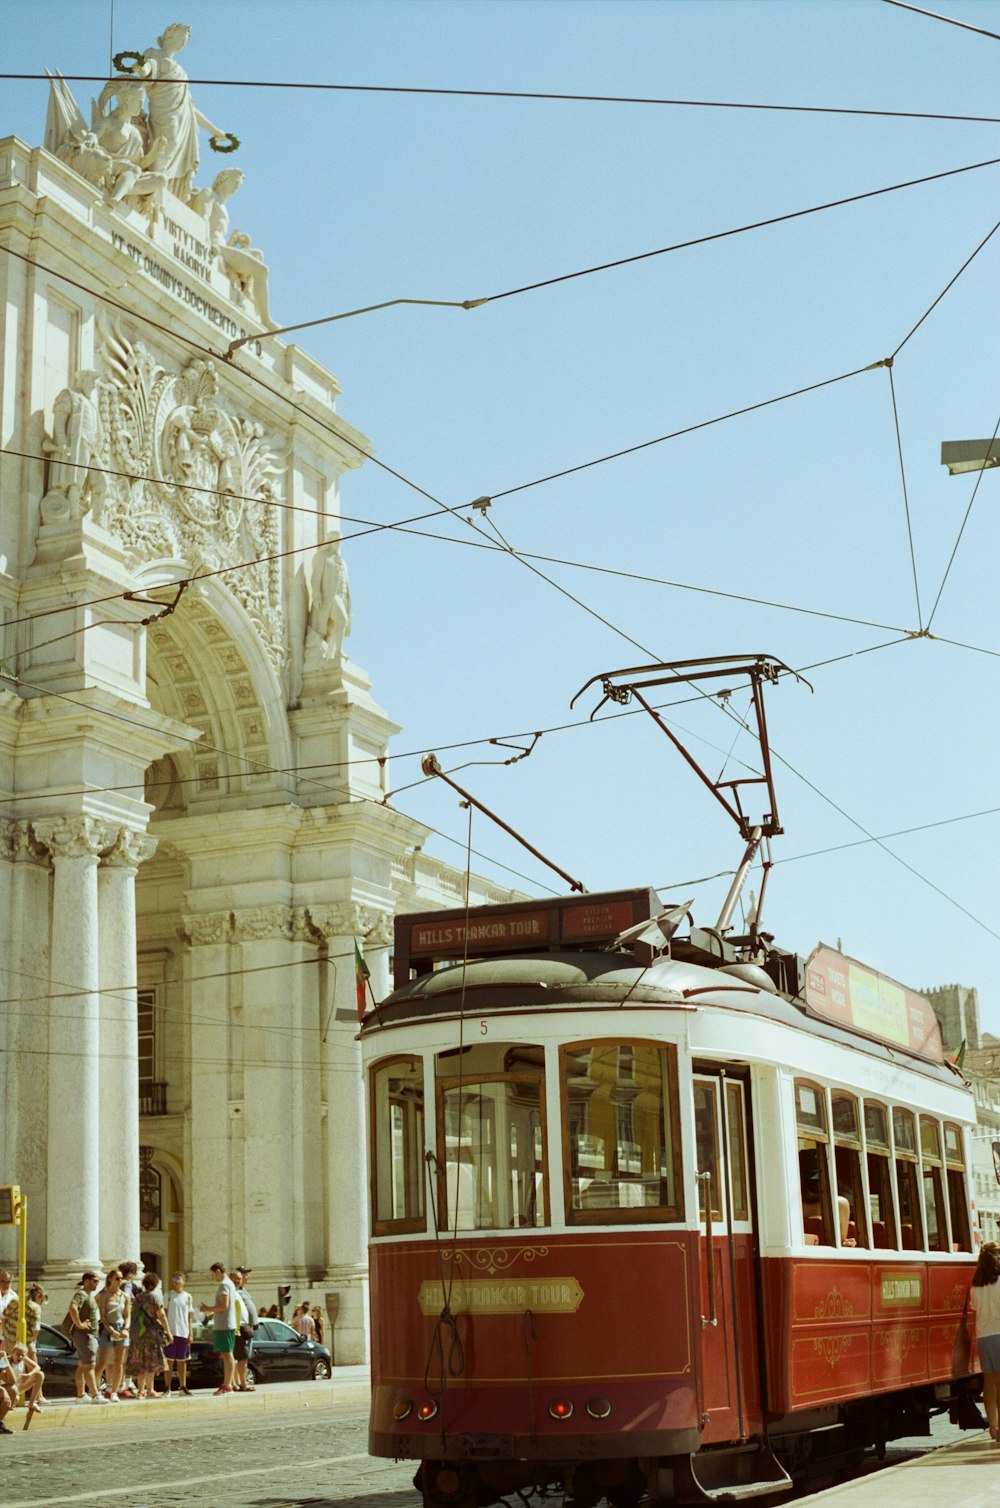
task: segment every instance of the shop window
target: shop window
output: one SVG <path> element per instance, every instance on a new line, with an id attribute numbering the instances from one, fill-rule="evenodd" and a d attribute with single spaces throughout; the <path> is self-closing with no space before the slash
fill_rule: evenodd
<path id="1" fill-rule="evenodd" d="M 952 1244 L 954 1250 L 963 1252 L 972 1250 L 962 1134 L 958 1124 L 945 1122 L 944 1137 L 947 1188 Z"/>
<path id="2" fill-rule="evenodd" d="M 805 1244 L 831 1246 L 835 1245 L 829 1168 L 826 1093 L 819 1085 L 801 1080 L 795 1080 L 795 1096 L 798 1158 L 803 1226 Z"/>
<path id="3" fill-rule="evenodd" d="M 575 1044 L 560 1051 L 567 1220 L 574 1224 L 653 1220 L 674 1221 L 683 1218 L 676 1066 L 676 1051 L 672 1046 L 643 1043 L 600 1042 Z"/>
<path id="4" fill-rule="evenodd" d="M 836 1199 L 840 1246 L 851 1247 L 869 1247 L 861 1162 L 862 1143 L 857 1099 L 843 1091 L 835 1090 L 832 1095 L 832 1115 L 834 1135 L 834 1159 L 836 1182 Z"/>
<path id="5" fill-rule="evenodd" d="M 438 1143 L 440 1228 L 460 1231 L 536 1227 L 548 1223 L 546 1174 L 543 1049 L 507 1044 L 475 1044 L 459 1055 L 453 1052 L 439 1054 L 436 1063 L 438 1102 Z"/>
<path id="6" fill-rule="evenodd" d="M 892 1119 L 895 1159 L 895 1172 L 899 1211 L 899 1245 L 902 1250 L 924 1250 L 923 1222 L 920 1199 L 918 1158 L 914 1116 L 908 1111 L 895 1107 L 892 1112 Z"/>
<path id="7" fill-rule="evenodd" d="M 424 1099 L 423 1066 L 421 1059 L 408 1057 L 393 1060 L 373 1067 L 370 1079 L 370 1119 L 373 1154 L 373 1229 L 376 1234 L 421 1230 L 425 1225 L 424 1144 Z"/>
<path id="8" fill-rule="evenodd" d="M 869 1193 L 869 1210 L 873 1246 L 877 1249 L 897 1249 L 896 1224 L 892 1193 L 891 1154 L 888 1113 L 884 1105 L 866 1101 L 864 1107 L 865 1146 Z"/>
<path id="9" fill-rule="evenodd" d="M 936 1120 L 923 1115 L 920 1119 L 920 1130 L 922 1173 L 927 1240 L 927 1249 L 933 1251 L 945 1251 L 950 1248 L 943 1178 L 943 1166 L 941 1154 L 940 1129 Z"/>

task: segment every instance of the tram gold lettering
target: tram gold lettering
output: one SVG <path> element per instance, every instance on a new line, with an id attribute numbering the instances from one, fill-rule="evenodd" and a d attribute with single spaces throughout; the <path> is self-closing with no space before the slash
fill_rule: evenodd
<path id="1" fill-rule="evenodd" d="M 532 1279 L 521 1282 L 497 1279 L 456 1279 L 452 1292 L 451 1307 L 453 1312 L 474 1315 L 516 1314 L 528 1309 L 538 1313 L 571 1314 L 577 1311 L 585 1295 L 576 1278 L 557 1277 L 545 1280 Z M 440 1278 L 423 1282 L 418 1293 L 418 1303 L 422 1313 L 432 1316 L 440 1311 L 441 1301 Z"/>

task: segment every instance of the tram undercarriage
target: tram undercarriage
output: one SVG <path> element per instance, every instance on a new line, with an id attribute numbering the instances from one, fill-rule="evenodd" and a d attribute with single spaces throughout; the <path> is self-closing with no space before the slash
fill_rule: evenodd
<path id="1" fill-rule="evenodd" d="M 986 1423 L 977 1405 L 977 1378 L 964 1385 L 929 1387 L 867 1398 L 805 1418 L 787 1418 L 772 1430 L 768 1440 L 704 1448 L 684 1454 L 540 1461 L 514 1457 L 514 1438 L 489 1437 L 476 1442 L 465 1436 L 449 1443 L 466 1457 L 422 1461 L 413 1479 L 426 1508 L 487 1508 L 513 1495 L 542 1499 L 559 1494 L 571 1508 L 594 1508 L 604 1500 L 613 1508 L 634 1508 L 640 1501 L 689 1504 L 778 1495 L 806 1477 L 858 1463 L 869 1449 L 881 1460 L 891 1439 L 930 1436 L 932 1418 L 945 1413 L 963 1429 L 984 1429 Z M 601 1441 L 583 1439 L 580 1447 L 600 1448 Z"/>

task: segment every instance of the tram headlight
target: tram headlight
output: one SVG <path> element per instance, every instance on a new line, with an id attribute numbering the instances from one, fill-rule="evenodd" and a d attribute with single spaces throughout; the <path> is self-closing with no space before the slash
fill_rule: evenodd
<path id="1" fill-rule="evenodd" d="M 430 1400 L 420 1404 L 417 1409 L 417 1417 L 422 1422 L 427 1422 L 432 1419 L 437 1415 L 439 1407 L 437 1402 Z"/>
<path id="2" fill-rule="evenodd" d="M 558 1421 L 564 1421 L 571 1418 L 574 1411 L 574 1406 L 572 1402 L 568 1400 L 556 1400 L 549 1404 L 548 1412 L 552 1418 Z"/>
<path id="3" fill-rule="evenodd" d="M 613 1410 L 609 1399 L 601 1397 L 589 1399 L 586 1406 L 588 1415 L 596 1420 L 603 1420 L 608 1418 Z"/>
<path id="4" fill-rule="evenodd" d="M 403 1399 L 396 1402 L 393 1407 L 393 1416 L 395 1420 L 401 1421 L 407 1418 L 412 1411 L 413 1406 L 412 1400 L 407 1399 Z"/>

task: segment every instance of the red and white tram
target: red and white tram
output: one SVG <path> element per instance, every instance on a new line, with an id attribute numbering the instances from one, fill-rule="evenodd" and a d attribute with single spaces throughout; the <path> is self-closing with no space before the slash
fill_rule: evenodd
<path id="1" fill-rule="evenodd" d="M 973 1099 L 944 1055 L 931 1007 L 901 987 L 824 948 L 807 961 L 774 949 L 742 963 L 738 939 L 693 927 L 658 957 L 642 939 L 642 923 L 664 911 L 655 893 L 646 890 L 400 917 L 396 922 L 395 991 L 363 1020 L 371 1163 L 372 1454 L 420 1461 L 417 1480 L 429 1508 L 475 1508 L 511 1493 L 556 1486 L 578 1504 L 630 1505 L 645 1492 L 682 1498 L 750 1496 L 787 1486 L 789 1469 L 817 1446 L 862 1447 L 920 1431 L 934 1410 L 971 1404 L 975 1355 L 962 1346 L 963 1308 L 978 1239 L 967 1174 Z"/>

